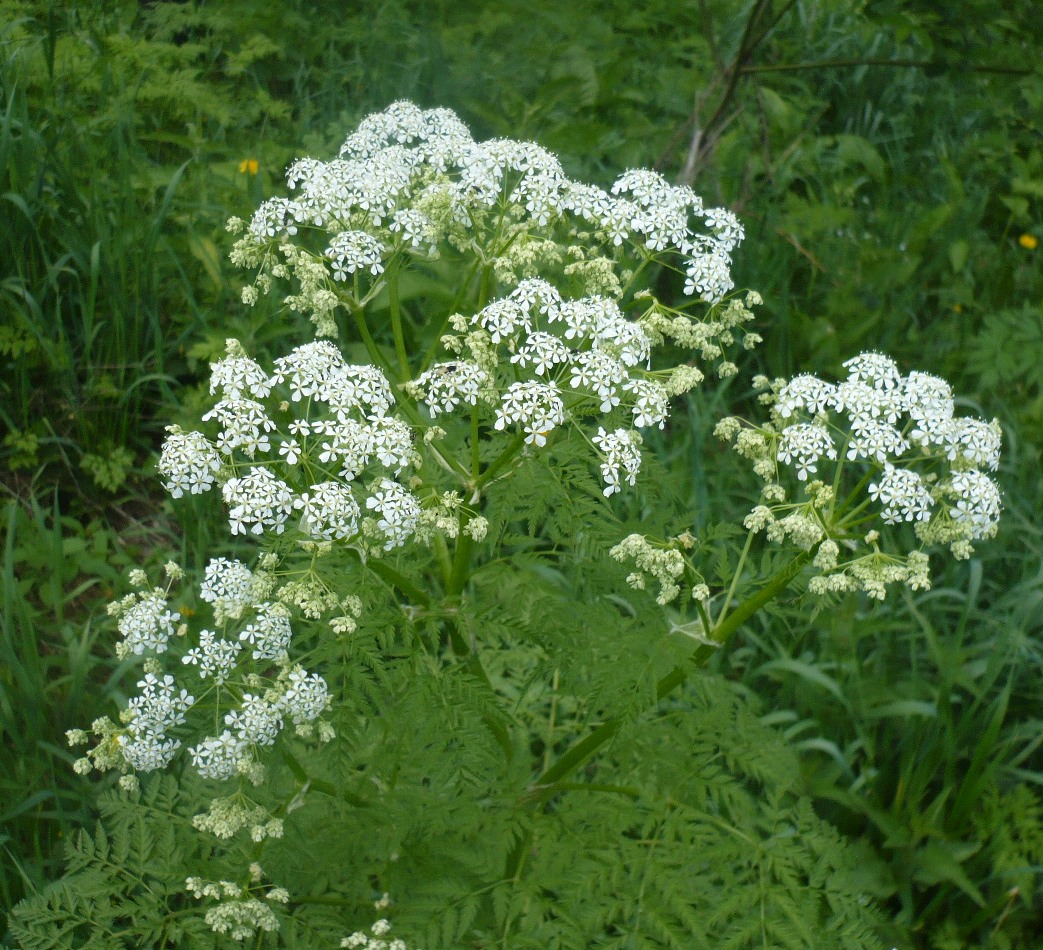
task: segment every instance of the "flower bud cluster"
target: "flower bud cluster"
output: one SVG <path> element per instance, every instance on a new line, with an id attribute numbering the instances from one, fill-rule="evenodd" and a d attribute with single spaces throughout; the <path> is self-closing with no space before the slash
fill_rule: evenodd
<path id="1" fill-rule="evenodd" d="M 279 930 L 279 921 L 271 905 L 288 903 L 289 893 L 282 887 L 244 887 L 232 881 L 210 881 L 196 877 L 188 877 L 185 883 L 187 890 L 197 899 L 209 898 L 218 902 L 206 911 L 205 921 L 214 933 L 227 934 L 236 941 L 246 941 L 261 932 L 273 932 Z"/>
<path id="2" fill-rule="evenodd" d="M 750 531 L 764 531 L 771 542 L 788 541 L 806 550 L 816 549 L 815 564 L 823 574 L 812 583 L 812 590 L 821 593 L 861 590 L 881 599 L 889 583 L 903 583 L 916 590 L 928 587 L 926 547 L 944 543 L 957 559 L 970 556 L 972 542 L 995 535 L 1002 505 L 999 489 L 991 475 L 999 466 L 1001 434 L 998 424 L 956 415 L 951 389 L 944 380 L 916 371 L 903 377 L 894 361 L 879 353 L 864 353 L 844 363 L 849 376 L 836 384 L 808 374 L 773 382 L 761 378 L 762 402 L 771 407 L 772 421 L 757 427 L 731 417 L 720 422 L 715 432 L 751 463 L 764 482 L 762 503 L 754 508 L 744 523 Z M 906 555 L 887 553 L 881 542 L 885 536 Z M 901 540 L 900 525 L 911 525 L 913 538 Z"/>
<path id="3" fill-rule="evenodd" d="M 650 541 L 642 534 L 630 534 L 613 547 L 609 553 L 615 561 L 633 561 L 637 569 L 627 577 L 627 583 L 637 590 L 644 590 L 650 578 L 659 584 L 659 592 L 655 603 L 665 605 L 676 599 L 681 590 L 680 581 L 686 567 L 690 567 L 682 551 L 694 546 L 696 542 L 693 537 L 686 533 L 663 544 Z M 695 571 L 697 582 L 692 592 L 695 600 L 705 601 L 710 593 L 701 576 Z"/>

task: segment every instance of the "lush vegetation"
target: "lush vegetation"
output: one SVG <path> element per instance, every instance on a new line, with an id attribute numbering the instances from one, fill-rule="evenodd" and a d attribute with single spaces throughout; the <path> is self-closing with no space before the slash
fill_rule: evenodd
<path id="1" fill-rule="evenodd" d="M 26 3 L 0 3 L 0 399 L 3 567 L 0 588 L 0 885 L 12 946 L 103 946 L 213 946 L 201 905 L 184 894 L 185 867 L 237 873 L 253 843 L 222 851 L 170 831 L 213 793 L 199 778 L 151 777 L 134 796 L 74 769 L 64 734 L 124 706 L 141 669 L 115 657 L 116 622 L 104 611 L 135 567 L 157 576 L 171 558 L 199 576 L 223 529 L 219 506 L 194 497 L 171 503 L 154 471 L 165 426 L 204 412 L 209 367 L 233 336 L 265 364 L 312 337 L 308 322 L 268 299 L 243 307 L 224 222 L 285 191 L 283 169 L 299 155 L 331 157 L 360 118 L 400 98 L 456 110 L 478 138 L 531 139 L 559 154 L 568 175 L 607 187 L 625 168 L 652 167 L 738 215 L 748 230 L 732 273 L 765 298 L 754 325 L 767 343 L 741 358 L 738 376 L 687 396 L 665 433 L 651 432 L 648 481 L 609 510 L 579 456 L 563 453 L 556 497 L 523 480 L 498 516 L 525 571 L 489 569 L 470 580 L 483 611 L 461 619 L 498 646 L 492 680 L 519 718 L 500 722 L 476 678 L 444 668 L 413 691 L 407 625 L 391 603 L 372 600 L 351 650 L 325 646 L 316 655 L 371 711 L 330 772 L 351 766 L 360 776 L 337 807 L 367 817 L 329 843 L 369 872 L 285 921 L 277 939 L 290 946 L 369 927 L 370 902 L 390 890 L 395 936 L 426 946 L 719 946 L 855 946 L 1032 948 L 1043 942 L 1043 777 L 1040 494 L 1043 421 L 1043 74 L 1033 54 L 1043 40 L 1035 4 L 891 2 L 503 3 L 246 3 Z M 936 558 L 931 591 L 892 591 L 888 599 L 792 597 L 753 617 L 686 692 L 666 699 L 645 736 L 647 700 L 684 650 L 663 644 L 655 597 L 632 593 L 605 551 L 630 530 L 691 529 L 717 556 L 711 586 L 734 571 L 741 542 L 715 523 L 741 523 L 757 491 L 743 463 L 710 436 L 721 415 L 755 412 L 750 378 L 838 373 L 842 360 L 871 348 L 951 382 L 965 414 L 999 419 L 1004 431 L 1001 531 L 967 562 Z M 616 791 L 574 793 L 519 818 L 502 795 L 529 782 L 527 754 L 550 757 L 598 718 L 623 724 L 610 766 Z M 289 852 L 263 865 L 296 898 L 329 893 L 329 868 Z M 402 792 L 374 810 L 366 801 L 397 730 Z M 272 777 L 291 803 L 304 775 L 325 775 L 321 751 L 282 764 Z M 294 835 L 327 835 L 323 813 L 293 810 Z M 663 274 L 652 289 L 665 301 L 682 297 L 681 282 Z M 562 592 L 599 613 L 560 615 Z M 581 526 L 594 521 L 585 549 L 562 555 Z M 535 886 L 506 887 L 504 866 Z M 651 794 L 676 795 L 666 818 Z M 405 862 L 386 861 L 404 843 Z"/>

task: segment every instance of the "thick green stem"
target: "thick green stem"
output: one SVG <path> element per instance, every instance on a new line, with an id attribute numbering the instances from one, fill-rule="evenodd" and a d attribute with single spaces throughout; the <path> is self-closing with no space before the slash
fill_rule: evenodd
<path id="1" fill-rule="evenodd" d="M 480 437 L 478 411 L 477 404 L 472 408 L 471 415 L 471 457 L 472 477 L 477 483 L 480 473 Z"/>
<path id="2" fill-rule="evenodd" d="M 480 260 L 476 258 L 464 280 L 460 283 L 458 292 L 451 304 L 439 328 L 438 332 L 433 335 L 428 349 L 424 356 L 420 369 L 422 371 L 429 369 L 441 344 L 441 339 L 448 328 L 450 316 L 458 312 L 470 285 L 481 264 Z"/>
<path id="3" fill-rule="evenodd" d="M 392 377 L 396 376 L 393 368 L 380 350 L 372 336 L 366 323 L 363 310 L 354 304 L 350 308 L 361 337 L 369 355 L 374 364 L 383 368 L 388 375 Z"/>
<path id="4" fill-rule="evenodd" d="M 398 269 L 396 265 L 388 276 L 389 307 L 395 348 L 400 368 L 401 380 L 407 380 L 411 378 L 411 372 L 407 353 L 405 345 L 399 296 L 398 277 Z"/>
<path id="5" fill-rule="evenodd" d="M 366 561 L 365 566 L 373 573 L 408 597 L 412 603 L 424 607 L 428 607 L 431 601 L 427 594 L 400 573 L 379 559 L 372 558 Z"/>
<path id="6" fill-rule="evenodd" d="M 355 807 L 362 808 L 371 807 L 372 802 L 345 789 L 323 780 L 309 776 L 302 763 L 285 747 L 282 750 L 282 758 L 298 782 L 312 790 L 334 798 L 338 798 Z"/>
<path id="7" fill-rule="evenodd" d="M 461 513 L 459 521 L 459 533 L 453 560 L 452 571 L 447 590 L 449 596 L 455 597 L 460 595 L 469 577 L 470 562 L 474 544 L 473 538 L 465 532 L 466 516 Z"/>

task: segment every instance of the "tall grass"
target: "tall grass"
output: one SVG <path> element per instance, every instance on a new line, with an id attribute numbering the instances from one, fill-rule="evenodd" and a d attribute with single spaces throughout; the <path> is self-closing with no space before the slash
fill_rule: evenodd
<path id="1" fill-rule="evenodd" d="M 114 538 L 96 524 L 93 531 L 61 517 L 57 504 L 48 510 L 33 502 L 29 510 L 11 500 L 3 508 L 3 548 L 0 566 L 0 741 L 4 766 L 0 771 L 0 901 L 7 907 L 27 892 L 40 887 L 60 869 L 59 839 L 77 824 L 89 821 L 90 782 L 73 774 L 64 730 L 83 727 L 109 706 L 125 669 L 115 665 L 106 650 L 107 626 L 95 619 L 83 619 L 84 604 L 96 602 L 103 588 L 111 589 L 119 574 L 112 563 Z"/>

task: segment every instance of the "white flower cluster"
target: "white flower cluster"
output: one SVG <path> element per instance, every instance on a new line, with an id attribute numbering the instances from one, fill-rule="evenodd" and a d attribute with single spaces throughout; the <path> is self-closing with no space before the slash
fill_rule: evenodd
<path id="1" fill-rule="evenodd" d="M 606 497 L 621 490 L 621 482 L 626 481 L 631 487 L 635 484 L 641 461 L 640 451 L 641 437 L 637 432 L 618 429 L 610 433 L 600 426 L 592 441 L 605 458 L 601 465 L 602 476 L 606 485 L 604 492 Z"/>
<path id="2" fill-rule="evenodd" d="M 745 520 L 749 530 L 764 530 L 772 541 L 790 540 L 808 550 L 821 544 L 815 563 L 824 573 L 813 587 L 821 592 L 860 589 L 881 597 L 886 584 L 899 581 L 917 589 L 928 586 L 925 554 L 917 550 L 901 560 L 879 550 L 880 532 L 870 524 L 874 508 L 883 526 L 911 523 L 922 546 L 946 543 L 956 558 L 968 557 L 972 542 L 995 535 L 1002 506 L 999 487 L 989 474 L 999 467 L 1001 434 L 997 423 L 956 416 L 951 389 L 944 380 L 918 371 L 903 376 L 892 359 L 869 351 L 845 362 L 848 378 L 835 384 L 807 374 L 770 384 L 761 378 L 762 400 L 772 406 L 773 423 L 760 427 L 747 426 L 737 419 L 723 419 L 716 429 L 719 436 L 735 443 L 735 450 L 752 461 L 756 472 L 765 480 L 764 499 Z M 783 479 L 789 469 L 805 487 L 806 500 L 789 502 Z M 853 497 L 846 503 L 841 492 L 858 481 L 869 500 Z M 823 542 L 829 536 L 841 543 L 835 552 Z M 830 474 L 818 472 L 824 461 L 830 462 Z M 870 549 L 864 557 L 856 552 L 863 543 Z"/>
<path id="3" fill-rule="evenodd" d="M 323 256 L 331 261 L 335 280 L 366 270 L 375 276 L 382 272 L 390 256 L 400 250 L 436 247 L 442 239 L 482 231 L 487 219 L 497 222 L 499 207 L 517 209 L 516 233 L 537 234 L 558 223 L 596 233 L 608 248 L 630 243 L 649 251 L 674 255 L 676 268 L 687 275 L 685 291 L 714 304 L 731 291 L 730 255 L 743 238 L 743 228 L 729 211 L 706 208 L 690 188 L 674 186 L 648 169 L 625 172 L 608 191 L 567 178 L 556 156 L 535 144 L 502 139 L 476 143 L 457 116 L 447 109 L 423 110 L 408 102 L 399 102 L 363 120 L 333 161 L 299 160 L 288 169 L 287 182 L 295 198 L 270 198 L 255 213 L 234 255 L 243 264 L 261 264 L 268 249 L 304 230 L 324 235 Z"/>
<path id="4" fill-rule="evenodd" d="M 160 653 L 165 651 L 171 637 L 175 635 L 180 617 L 179 612 L 170 610 L 167 600 L 167 593 L 162 587 L 129 595 L 121 600 L 110 604 L 108 614 L 118 617 L 118 630 L 124 639 L 117 647 L 117 653 L 121 658 L 129 653 L 141 656 L 147 652 Z"/>
<path id="5" fill-rule="evenodd" d="M 836 447 L 830 429 L 842 440 L 847 461 L 870 460 L 883 466 L 883 472 L 869 488 L 871 499 L 880 502 L 884 523 L 910 522 L 929 523 L 936 505 L 943 522 L 947 518 L 960 527 L 968 541 L 995 535 L 1001 507 L 999 488 L 981 469 L 998 469 L 1002 436 L 997 424 L 955 416 L 951 390 L 944 380 L 916 371 L 903 378 L 893 360 L 879 353 L 864 353 L 844 363 L 849 378 L 834 385 L 805 374 L 785 384 L 778 393 L 774 412 L 786 423 L 799 412 L 817 417 L 815 424 L 792 423 L 781 430 L 777 455 L 779 461 L 796 466 L 803 479 L 821 457 L 836 459 Z M 789 457 L 796 442 L 804 447 Z"/>
<path id="6" fill-rule="evenodd" d="M 342 939 L 340 943 L 340 948 L 354 948 L 354 950 L 409 950 L 407 944 L 400 939 L 393 939 L 387 937 L 391 929 L 391 924 L 386 918 L 375 921 L 368 933 L 364 931 L 358 931 Z"/>
<path id="7" fill-rule="evenodd" d="M 482 299 L 471 318 L 448 317 L 459 335 L 441 338 L 454 359 L 424 365 L 405 390 L 434 416 L 492 406 L 496 430 L 520 427 L 528 444 L 542 448 L 554 428 L 597 412 L 630 411 L 632 428 L 665 427 L 670 400 L 701 382 L 704 374 L 691 365 L 651 372 L 652 348 L 668 341 L 699 352 L 701 359 L 716 361 L 720 377 L 737 372 L 724 353 L 752 312 L 736 299 L 720 304 L 732 289 L 731 255 L 743 238 L 743 228 L 729 211 L 706 208 L 690 188 L 673 186 L 653 170 L 628 170 L 607 190 L 568 179 L 556 157 L 536 144 L 500 139 L 478 144 L 453 112 L 400 102 L 363 120 L 333 161 L 298 160 L 287 172 L 292 198 L 272 198 L 259 208 L 248 225 L 230 221 L 230 230 L 244 232 L 232 254 L 234 262 L 257 270 L 255 285 L 245 296 L 251 302 L 280 278 L 300 289 L 285 300 L 289 309 L 310 312 L 321 335 L 336 336 L 331 309 L 341 305 L 364 321 L 367 304 L 391 284 L 415 257 L 441 254 L 446 244 L 481 265 L 510 291 L 500 295 L 483 279 Z M 222 401 L 211 414 L 226 430 L 214 444 L 172 445 L 163 469 L 169 486 L 204 492 L 214 480 L 215 449 L 239 449 L 249 458 L 275 449 L 292 464 L 302 455 L 302 441 L 277 438 L 257 403 L 273 383 L 246 367 L 222 372 L 243 395 Z M 225 489 L 238 532 L 282 531 L 294 501 L 275 479 L 244 471 Z M 651 262 L 686 275 L 685 293 L 697 297 L 679 311 L 664 307 L 634 281 L 635 272 Z M 361 435 L 341 432 L 346 438 L 324 442 L 323 465 L 342 461 L 347 479 L 361 467 L 352 450 Z M 608 495 L 619 490 L 620 462 L 601 457 Z M 628 308 L 647 297 L 636 320 L 624 316 L 622 305 L 630 294 Z M 749 349 L 760 337 L 744 332 L 741 343 Z M 627 453 L 626 480 L 637 471 L 629 466 L 639 454 Z M 406 360 L 401 339 L 395 338 L 403 368 Z M 685 312 L 702 303 L 702 317 Z M 387 451 L 399 464 L 409 455 Z M 620 431 L 614 419 L 603 427 Z"/>
<path id="8" fill-rule="evenodd" d="M 167 730 L 185 724 L 186 714 L 196 700 L 184 689 L 178 690 L 173 677 L 167 674 L 160 679 L 150 672 L 136 684 L 141 694 L 131 699 L 122 717 L 128 729 L 120 738 L 123 755 L 135 771 L 152 771 L 167 766 L 180 747 L 181 741 L 166 737 Z"/>
<path id="9" fill-rule="evenodd" d="M 277 360 L 270 376 L 245 354 L 238 341 L 229 340 L 227 357 L 212 365 L 211 391 L 222 398 L 202 420 L 219 422 L 221 430 L 213 437 L 174 428 L 164 444 L 159 467 L 166 487 L 177 497 L 187 492 L 201 493 L 220 483 L 232 534 L 280 535 L 293 527 L 312 541 L 350 541 L 364 534 L 363 507 L 376 510 L 379 547 L 387 551 L 410 540 L 420 502 L 392 478 L 415 461 L 411 428 L 390 414 L 395 405 L 390 385 L 378 368 L 347 365 L 336 346 L 324 340 L 306 344 Z M 367 498 L 363 476 L 373 468 L 376 490 Z M 238 603 L 234 597 L 227 609 L 233 616 Z"/>
<path id="10" fill-rule="evenodd" d="M 702 373 L 687 365 L 667 372 L 652 372 L 644 368 L 651 358 L 654 340 L 664 338 L 650 311 L 637 321 L 626 318 L 615 300 L 596 296 L 567 300 L 546 279 L 525 278 L 506 297 L 495 300 L 468 319 L 456 315 L 450 320 L 459 335 L 442 337 L 444 345 L 459 356 L 469 351 L 470 357 L 437 364 L 406 386 L 407 392 L 427 407 L 432 417 L 461 408 L 488 404 L 494 408 L 494 429 L 501 431 L 519 425 L 526 443 L 539 447 L 546 445 L 551 431 L 569 420 L 587 420 L 592 415 L 628 412 L 631 429 L 615 428 L 612 438 L 606 437 L 604 425 L 590 442 L 599 453 L 608 496 L 620 490 L 621 478 L 632 485 L 641 465 L 639 428 L 665 427 L 671 395 L 677 395 L 702 381 Z"/>
<path id="11" fill-rule="evenodd" d="M 256 889 L 243 887 L 233 881 L 209 881 L 195 877 L 188 877 L 185 883 L 189 892 L 197 899 L 210 898 L 218 902 L 205 913 L 205 921 L 214 933 L 227 934 L 236 941 L 244 941 L 252 938 L 260 932 L 276 932 L 279 928 L 279 921 L 270 904 L 287 904 L 290 894 L 282 887 L 273 887 Z M 254 895 L 260 890 L 261 898 Z"/>
<path id="12" fill-rule="evenodd" d="M 190 734 L 193 727 L 187 716 L 193 709 L 204 710 L 203 722 L 221 721 L 225 727 L 219 735 L 206 737 L 188 750 L 194 767 L 205 778 L 226 779 L 238 774 L 253 776 L 257 768 L 256 749 L 274 744 L 287 721 L 308 732 L 328 706 L 328 689 L 323 678 L 292 663 L 288 655 L 292 634 L 289 609 L 282 602 L 263 599 L 272 593 L 275 581 L 264 571 L 254 572 L 239 561 L 216 557 L 208 564 L 198 592 L 200 601 L 210 606 L 219 631 L 200 629 L 197 642 L 182 654 L 182 665 L 198 679 L 199 700 L 160 667 L 156 655 L 167 650 L 176 613 L 169 610 L 169 590 L 157 588 L 126 598 L 114 605 L 125 640 L 125 652 L 150 652 L 138 691 L 121 714 L 121 726 L 101 718 L 92 729 L 100 740 L 79 763 L 78 770 L 150 771 L 167 766 L 182 746 L 182 739 L 170 733 Z M 262 676 L 245 657 L 265 663 Z M 76 732 L 76 742 L 86 741 L 86 733 Z M 176 631 L 189 638 L 186 624 Z M 329 731 L 320 725 L 320 739 Z"/>

